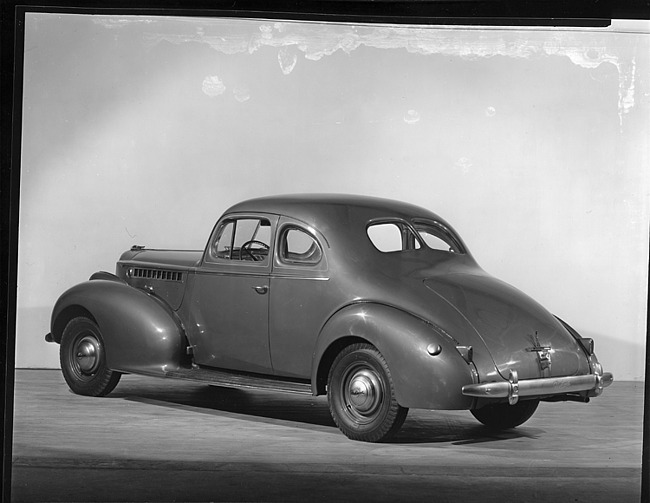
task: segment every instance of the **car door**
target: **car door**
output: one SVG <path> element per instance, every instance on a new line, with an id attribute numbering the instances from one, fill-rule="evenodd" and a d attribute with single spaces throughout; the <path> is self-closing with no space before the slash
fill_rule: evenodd
<path id="1" fill-rule="evenodd" d="M 317 231 L 301 222 L 282 216 L 278 225 L 278 234 L 271 281 L 270 328 L 271 352 L 274 370 L 277 375 L 289 377 L 310 378 L 312 358 L 317 338 L 323 324 L 340 305 L 340 293 L 332 291 L 327 260 L 327 242 Z"/>
<path id="2" fill-rule="evenodd" d="M 269 345 L 269 278 L 271 267 L 271 253 L 277 216 L 252 214 L 227 216 L 218 223 L 208 244 L 202 264 L 197 268 L 192 291 L 191 307 L 193 322 L 188 333 L 193 348 L 194 360 L 197 364 L 225 369 L 265 373 L 272 373 Z"/>

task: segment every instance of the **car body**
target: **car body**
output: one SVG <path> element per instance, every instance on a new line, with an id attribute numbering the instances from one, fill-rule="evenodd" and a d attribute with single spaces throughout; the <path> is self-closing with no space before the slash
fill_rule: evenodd
<path id="1" fill-rule="evenodd" d="M 100 272 L 62 294 L 54 307 L 47 341 L 60 343 L 62 372 L 74 392 L 98 396 L 111 392 L 123 373 L 196 380 L 208 384 L 320 395 L 327 394 L 333 419 L 349 438 L 366 441 L 386 441 L 399 429 L 409 408 L 470 411 L 483 423 L 494 428 L 511 428 L 530 418 L 540 401 L 572 400 L 586 402 L 612 383 L 612 374 L 604 372 L 594 353 L 592 340 L 584 338 L 525 294 L 481 269 L 453 227 L 435 213 L 411 204 L 372 197 L 318 194 L 262 197 L 231 206 L 217 222 L 203 251 L 152 250 L 136 245 L 122 255 L 114 273 Z"/>

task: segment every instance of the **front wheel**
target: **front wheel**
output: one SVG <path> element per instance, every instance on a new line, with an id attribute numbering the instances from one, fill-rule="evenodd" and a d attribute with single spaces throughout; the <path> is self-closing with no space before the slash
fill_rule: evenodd
<path id="1" fill-rule="evenodd" d="M 363 343 L 350 345 L 342 350 L 334 360 L 328 376 L 328 401 L 331 414 L 339 429 L 350 439 L 371 442 L 386 441 L 398 431 L 407 416 L 408 410 L 397 403 L 390 371 L 384 358 L 374 346 Z"/>
<path id="2" fill-rule="evenodd" d="M 478 421 L 493 429 L 500 430 L 514 428 L 526 422 L 535 412 L 539 404 L 539 400 L 523 400 L 518 402 L 514 405 L 504 404 L 505 403 L 489 405 L 479 409 L 471 410 L 471 412 Z"/>
<path id="3" fill-rule="evenodd" d="M 81 316 L 73 319 L 67 324 L 63 332 L 60 349 L 60 362 L 63 375 L 70 389 L 77 394 L 89 396 L 104 396 L 111 392 L 120 381 L 121 373 L 110 370 L 106 365 L 106 360 L 103 342 L 99 328 L 94 321 L 86 317 Z"/>

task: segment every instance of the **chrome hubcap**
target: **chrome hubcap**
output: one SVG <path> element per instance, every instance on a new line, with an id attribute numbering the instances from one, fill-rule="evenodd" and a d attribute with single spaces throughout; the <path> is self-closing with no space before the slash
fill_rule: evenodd
<path id="1" fill-rule="evenodd" d="M 91 374 L 96 371 L 100 360 L 100 348 L 97 340 L 91 336 L 84 336 L 77 344 L 75 348 L 75 360 L 82 373 L 87 374 Z"/>
<path id="2" fill-rule="evenodd" d="M 382 385 L 377 375 L 367 369 L 363 369 L 354 373 L 350 378 L 347 390 L 347 402 L 351 408 L 359 414 L 365 416 L 371 415 L 377 410 L 381 403 L 382 393 Z"/>

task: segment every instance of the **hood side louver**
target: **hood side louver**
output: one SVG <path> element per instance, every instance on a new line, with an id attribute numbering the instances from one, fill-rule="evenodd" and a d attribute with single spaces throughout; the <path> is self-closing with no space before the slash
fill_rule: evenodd
<path id="1" fill-rule="evenodd" d="M 160 280 L 182 282 L 183 278 L 183 274 L 182 272 L 157 269 L 135 268 L 129 271 L 131 277 L 136 278 L 156 279 Z"/>

